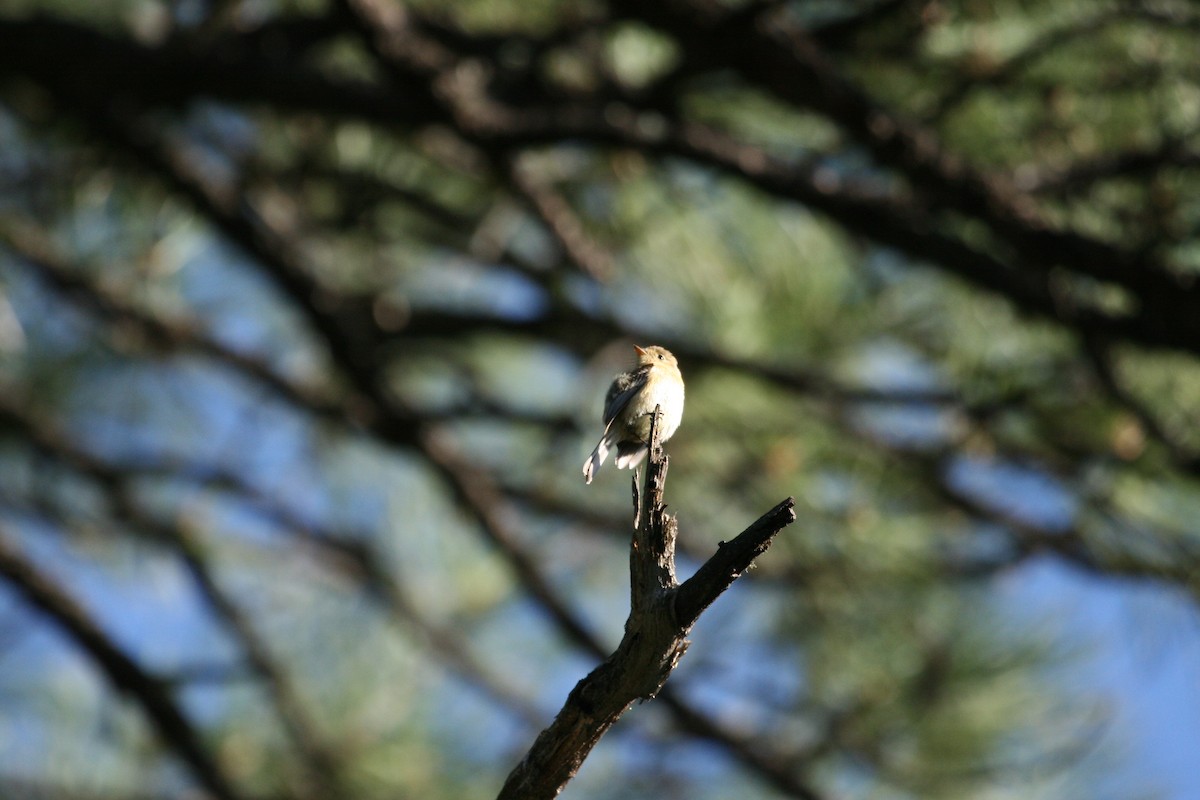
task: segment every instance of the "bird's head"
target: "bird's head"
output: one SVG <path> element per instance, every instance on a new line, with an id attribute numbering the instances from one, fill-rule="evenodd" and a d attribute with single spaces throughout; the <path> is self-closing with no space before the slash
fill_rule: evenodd
<path id="1" fill-rule="evenodd" d="M 642 347 L 634 345 L 640 365 L 645 365 L 666 364 L 674 367 L 678 367 L 676 359 L 671 352 L 660 346 L 651 345 L 653 346 Z"/>

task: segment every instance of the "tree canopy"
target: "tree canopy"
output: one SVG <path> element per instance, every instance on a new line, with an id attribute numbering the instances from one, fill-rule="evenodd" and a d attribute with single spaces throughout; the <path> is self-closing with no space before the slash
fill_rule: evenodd
<path id="1" fill-rule="evenodd" d="M 0 719 L 0 794 L 52 798 L 491 798 L 580 678 L 618 645 L 629 599 L 630 477 L 609 466 L 587 487 L 579 467 L 599 436 L 603 393 L 638 345 L 661 344 L 678 356 L 688 390 L 665 499 L 677 519 L 684 576 L 782 497 L 794 496 L 796 521 L 695 627 L 691 647 L 658 696 L 622 717 L 565 791 L 571 798 L 1125 797 L 1158 789 L 1153 775 L 1126 792 L 1104 740 L 1104 699 L 1055 678 L 1082 658 L 1039 611 L 1047 573 L 1116 599 L 1155 590 L 1192 620 L 1200 588 L 1200 59 L 1200 10 L 1186 1 L 824 0 L 191 0 L 19 0 L 0 10 Z"/>

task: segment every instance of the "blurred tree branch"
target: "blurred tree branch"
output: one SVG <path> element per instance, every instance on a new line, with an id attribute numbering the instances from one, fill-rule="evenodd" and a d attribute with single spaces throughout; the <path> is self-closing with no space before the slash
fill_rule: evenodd
<path id="1" fill-rule="evenodd" d="M 39 14 L 0 17 L 0 132 L 15 139 L 0 174 L 13 193 L 0 225 L 0 308 L 0 447 L 2 524 L 23 546 L 22 511 L 65 531 L 80 521 L 53 476 L 83 477 L 83 503 L 96 491 L 112 539 L 142 535 L 171 545 L 214 617 L 232 633 L 290 733 L 283 795 L 374 797 L 375 765 L 350 764 L 360 742 L 335 739 L 289 689 L 293 669 L 257 633 L 271 606 L 244 605 L 222 588 L 224 567 L 183 519 L 141 503 L 163 489 L 246 510 L 288 535 L 323 573 L 338 576 L 511 721 L 534 730 L 543 716 L 517 675 L 502 677 L 477 632 L 508 611 L 507 597 L 530 598 L 550 642 L 602 660 L 611 648 L 572 585 L 579 563 L 560 557 L 564 529 L 611 528 L 615 511 L 561 479 L 581 418 L 561 383 L 585 384 L 605 344 L 626 337 L 669 345 L 698 393 L 679 489 L 705 515 L 680 545 L 680 556 L 704 562 L 704 538 L 787 480 L 815 530 L 763 568 L 754 590 L 791 598 L 767 635 L 797 650 L 795 689 L 744 716 L 696 699 L 690 674 L 657 691 L 673 730 L 716 745 L 756 780 L 789 797 L 816 797 L 847 758 L 868 777 L 919 794 L 928 788 L 903 754 L 971 751 L 961 718 L 949 745 L 922 724 L 953 704 L 957 642 L 918 612 L 889 647 L 898 653 L 859 686 L 826 663 L 815 621 L 852 636 L 886 636 L 884 599 L 863 629 L 838 619 L 839 605 L 874 604 L 877 584 L 980 580 L 1045 553 L 1092 576 L 1127 576 L 1196 594 L 1197 548 L 1187 500 L 1198 472 L 1188 365 L 1200 350 L 1191 208 L 1197 149 L 1176 33 L 1196 29 L 1197 15 L 1181 6 L 1065 8 L 1051 18 L 995 5 L 996 25 L 955 4 L 865 0 L 833 9 L 769 0 L 729 8 L 708 0 L 530 8 L 527 27 L 490 26 L 460 9 L 337 0 L 318 12 L 253 12 L 241 3 L 168 4 L 136 23 Z M 377 450 L 429 478 L 428 498 L 397 491 L 395 519 L 353 531 L 306 509 L 288 479 L 254 474 L 260 441 L 199 458 L 171 448 L 130 459 L 67 435 L 91 408 L 91 380 L 114 367 L 193 365 L 238 382 L 243 404 L 284 409 L 323 445 Z M 294 320 L 286 346 L 249 345 L 208 318 L 160 225 L 186 218 L 241 251 L 234 269 L 266 279 L 271 310 Z M 441 500 L 457 510 L 442 522 L 469 529 L 512 586 L 431 614 L 421 595 L 429 531 L 407 531 L 412 507 Z M 1065 519 L 1039 519 L 953 479 L 965 462 L 1005 466 L 1064 488 L 1074 503 Z M 155 677 L 159 694 L 142 701 L 163 739 L 204 785 L 206 728 L 180 732 L 168 704 L 189 677 L 223 673 L 200 658 L 198 668 Z M 739 536 L 671 595 L 682 631 L 756 551 Z M 69 629 L 109 678 L 121 659 L 88 638 L 87 612 L 53 587 L 24 594 Z M 860 365 L 881 342 L 911 353 L 932 375 L 892 383 Z M 1117 93 L 1134 90 L 1154 124 L 1129 123 Z M 946 770 L 928 778 L 931 794 L 969 794 Z M 53 331 L 59 310 L 82 310 L 82 331 Z M 11 544 L 10 581 L 29 582 L 22 546 Z M 854 287 L 830 292 L 842 260 L 855 263 Z M 911 517 L 928 530 L 919 557 L 911 555 Z M 905 424 L 932 415 L 938 422 L 908 441 Z M 956 776 L 995 771 L 994 762 L 968 761 Z M 97 218 L 112 226 L 107 247 L 93 243 Z M 76 335 L 88 344 L 64 357 L 60 342 Z M 298 353 L 310 367 L 301 373 L 284 366 Z M 518 349 L 541 368 L 523 372 Z M 789 247 L 765 248 L 783 230 Z"/>
<path id="2" fill-rule="evenodd" d="M 239 800 L 244 796 L 204 744 L 201 736 L 159 680 L 142 669 L 135 660 L 108 637 L 75 599 L 16 549 L 8 532 L 0 526 L 0 576 L 24 599 L 49 617 L 91 660 L 117 691 L 127 696 L 139 706 L 166 746 L 187 765 L 197 782 L 221 800 Z"/>
<path id="3" fill-rule="evenodd" d="M 932 208 L 974 215 L 1019 250 L 1022 266 L 1018 269 L 939 230 L 938 220 L 909 199 L 899 204 L 862 200 L 780 160 L 698 125 L 648 135 L 636 121 L 575 104 L 509 108 L 487 98 L 472 69 L 454 71 L 455 55 L 415 33 L 404 14 L 389 13 L 372 20 L 372 3 L 351 7 L 369 37 L 392 25 L 380 52 L 392 68 L 388 89 L 349 109 L 345 102 L 364 93 L 309 75 L 286 101 L 308 101 L 307 109 L 386 123 L 393 108 L 405 111 L 390 122 L 410 126 L 453 120 L 462 135 L 486 148 L 512 149 L 574 136 L 654 152 L 668 151 L 738 175 L 770 193 L 807 203 L 863 235 L 900 249 L 1009 298 L 1022 308 L 1084 330 L 1144 344 L 1197 351 L 1197 321 L 1188 309 L 1196 290 L 1157 261 L 1072 231 L 1056 230 L 1006 181 L 976 173 L 942 148 L 933 134 L 877 105 L 835 73 L 811 41 L 797 33 L 783 32 L 751 16 L 744 37 L 735 36 L 711 16 L 640 5 L 621 10 L 675 34 L 687 47 L 700 48 L 719 39 L 727 45 L 705 51 L 779 93 L 784 100 L 826 113 L 865 143 L 882 163 L 906 173 Z M 59 21 L 0 22 L 0 42 L 13 41 L 0 68 L 40 78 L 48 88 L 78 99 L 81 107 L 109 91 L 95 81 L 123 79 L 111 91 L 140 106 L 166 102 L 157 84 L 145 85 L 147 74 L 171 78 L 195 57 L 169 46 L 154 50 L 112 40 Z M 1048 275 L 1059 265 L 1091 278 L 1114 283 L 1133 293 L 1142 304 L 1126 314 L 1113 315 L 1054 289 Z M 254 61 L 227 72 L 195 66 L 171 88 L 174 103 L 188 91 L 235 101 L 251 101 L 257 82 L 248 76 L 260 67 Z M 74 75 L 66 64 L 87 62 L 77 57 L 61 62 L 35 55 L 24 43 L 40 37 L 52 49 L 60 46 L 124 66 L 103 77 Z M 228 229 L 235 239 L 259 253 L 266 244 L 242 222 Z M 798 70 L 812 79 L 779 81 L 778 76 L 792 76 Z M 203 193 L 196 196 L 204 207 L 217 199 Z M 279 275 L 286 281 L 298 280 L 292 269 Z M 435 92 L 429 82 L 441 79 L 443 88 Z M 220 217 L 233 226 L 229 208 Z M 261 84 L 275 86 L 273 72 Z M 278 257 L 277 247 L 263 254 Z"/>
<path id="4" fill-rule="evenodd" d="M 287 400 L 318 415 L 351 422 L 362 415 L 348 407 L 278 376 L 270 367 L 253 358 L 236 354 L 195 327 L 161 320 L 144 311 L 128 307 L 67 268 L 29 228 L 11 227 L 5 231 L 6 242 L 59 287 L 67 288 L 117 322 L 138 325 L 155 346 L 190 348 L 249 374 Z M 524 551 L 505 521 L 514 515 L 502 498 L 488 487 L 488 479 L 458 456 L 450 442 L 435 432 L 422 439 L 425 453 L 469 500 L 468 506 L 486 515 L 483 529 L 566 635 L 586 652 L 603 658 L 604 647 L 547 584 L 534 562 Z M 523 708 L 509 691 L 497 685 L 448 631 L 439 631 L 418 616 L 392 577 L 380 567 L 375 557 L 333 533 L 311 531 L 309 526 L 280 508 L 268 512 L 309 543 L 338 558 L 333 564 L 348 562 L 386 606 L 414 624 L 448 662 L 488 693 L 514 708 Z M 668 692 L 661 699 L 685 730 L 729 747 L 735 756 L 790 796 L 803 797 L 807 791 L 783 765 L 711 721 Z M 47 435 L 35 437 L 44 447 L 86 467 L 88 472 L 100 476 L 105 484 L 121 481 L 121 469 L 102 465 L 58 439 L 51 449 Z M 165 465 L 157 469 L 197 475 L 213 486 L 228 485 L 252 500 L 258 494 L 235 476 L 203 468 Z M 867 391 L 863 395 L 866 400 L 886 400 L 890 397 Z M 164 529 L 167 542 L 183 532 Z M 188 562 L 203 569 L 203 562 L 193 558 Z M 914 399 L 901 395 L 891 399 L 903 402 Z M 380 416 L 372 411 L 365 419 L 380 420 Z M 695 603 L 704 593 L 692 591 Z M 781 372 L 779 380 L 796 380 Z M 526 709 L 521 716 L 529 720 L 532 714 Z"/>
<path id="5" fill-rule="evenodd" d="M 301 789 L 300 796 L 316 796 L 338 791 L 340 766 L 334 754 L 322 739 L 300 700 L 287 672 L 278 665 L 266 643 L 252 627 L 246 615 L 218 583 L 201 546 L 189 531 L 185 521 L 167 525 L 141 510 L 124 471 L 114 469 L 69 444 L 62 436 L 5 403 L 0 405 L 0 419 L 23 428 L 28 440 L 45 454 L 62 460 L 98 483 L 106 492 L 115 517 L 136 529 L 140 534 L 171 548 L 180 558 L 204 601 L 240 645 L 247 663 L 262 682 L 272 699 L 281 722 L 302 756 L 298 762 L 320 794 Z M 71 630 L 87 628 L 87 619 L 70 621 L 69 599 L 49 596 L 35 599 L 31 592 L 29 598 L 57 617 Z M 101 643 L 93 643 L 89 635 L 78 633 L 78 637 L 90 654 L 99 660 L 115 658 Z M 184 740 L 177 745 L 190 763 L 196 758 Z M 157 707 L 161 701 L 151 698 L 143 702 Z M 20 559 L 14 551 L 11 558 Z M 159 681 L 160 691 L 166 687 Z"/>

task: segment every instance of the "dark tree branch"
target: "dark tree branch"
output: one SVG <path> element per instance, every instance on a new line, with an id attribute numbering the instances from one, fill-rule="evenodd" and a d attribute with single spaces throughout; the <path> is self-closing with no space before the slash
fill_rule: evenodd
<path id="1" fill-rule="evenodd" d="M 261 359 L 234 350 L 222 343 L 195 321 L 182 319 L 171 319 L 137 306 L 121 295 L 107 291 L 83 270 L 71 269 L 43 231 L 14 215 L 9 215 L 0 225 L 0 244 L 15 253 L 47 285 L 92 313 L 104 322 L 136 333 L 138 340 L 159 351 L 193 353 L 213 359 L 258 382 L 275 394 L 295 406 L 307 409 L 320 418 L 341 412 L 341 408 L 327 400 L 320 390 L 283 377 Z"/>
<path id="2" fill-rule="evenodd" d="M 692 0 L 661 31 L 684 47 L 676 68 L 648 94 L 625 90 L 618 83 L 577 92 L 540 79 L 538 56 L 556 43 L 574 40 L 574 28 L 606 30 L 605 18 L 557 28 L 545 37 L 482 36 L 432 23 L 404 11 L 391 39 L 368 30 L 382 78 L 353 80 L 335 77 L 308 59 L 312 45 L 365 27 L 351 7 L 378 10 L 385 3 L 346 0 L 325 17 L 244 33 L 220 25 L 153 44 L 45 20 L 0 21 L 0 75 L 7 85 L 42 84 L 53 102 L 28 106 L 67 111 L 105 134 L 108 145 L 135 155 L 176 194 L 186 197 L 220 232 L 249 251 L 333 355 L 335 379 L 359 390 L 351 403 L 342 393 L 294 392 L 265 365 L 223 356 L 220 345 L 172 317 L 156 328 L 156 317 L 69 280 L 54 285 L 64 293 L 103 300 L 92 308 L 109 330 L 126 321 L 175 352 L 194 349 L 257 379 L 294 405 L 395 445 L 414 449 L 426 460 L 567 638 L 599 655 L 600 645 L 561 596 L 522 536 L 513 505 L 439 424 L 459 409 L 419 413 L 385 393 L 381 338 L 366 316 L 367 338 L 352 336 L 314 295 L 350 306 L 355 302 L 323 287 L 304 259 L 302 230 L 270 231 L 242 201 L 247 181 L 222 182 L 197 170 L 171 136 L 147 135 L 161 119 L 202 97 L 374 122 L 374 135 L 444 124 L 448 136 L 483 153 L 499 178 L 526 199 L 578 268 L 598 275 L 578 218 L 546 178 L 526 192 L 503 167 L 529 147 L 571 141 L 594 147 L 628 147 L 650 156 L 678 156 L 779 197 L 805 203 L 854 233 L 892 247 L 1012 300 L 1019 308 L 1103 338 L 1200 351 L 1194 291 L 1173 284 L 1169 269 L 1144 253 L 1048 225 L 1026 184 L 1015 187 L 962 164 L 926 128 L 906 120 L 850 82 L 841 64 L 824 61 L 818 47 L 878 33 L 879 21 L 918 4 L 905 0 L 860 3 L 860 16 L 805 37 L 769 11 L 788 5 L 774 0 L 745 3 L 733 16 L 708 15 L 718 4 Z M 678 82 L 708 72 L 768 89 L 793 107 L 812 109 L 847 132 L 898 180 L 883 191 L 861 191 L 844 173 L 783 159 L 713 128 L 679 121 Z M 658 613 L 661 594 L 673 596 L 674 625 L 686 629 L 771 541 L 771 527 L 793 512 L 786 501 L 721 549 L 693 578 L 676 587 L 668 535 L 646 541 L 658 512 L 663 526 L 674 524 L 661 505 L 664 458 L 655 503 L 649 475 L 631 562 L 631 616 Z M 391 341 L 421 347 L 420 336 L 453 336 L 477 329 L 531 333 L 579 352 L 583 339 L 618 335 L 623 327 L 601 318 L 580 331 L 586 314 L 556 313 L 529 323 L 480 319 L 461 324 L 418 311 Z M 1085 531 L 1022 528 L 1022 521 L 964 498 L 945 503 L 1011 528 L 1018 555 L 1049 549 L 1098 572 L 1126 574 Z M 722 742 L 735 755 L 793 796 L 812 796 L 795 782 L 796 764 L 764 758 L 763 737 L 737 739 L 676 699 L 658 681 L 657 694 L 684 730 Z M 729 363 L 821 400 L 874 400 L 871 390 L 845 392 L 814 372 Z M 334 544 L 330 535 L 323 544 L 381 596 L 399 587 L 367 546 Z M 1067 272 L 1108 280 L 1129 290 L 1130 303 L 1118 312 L 1062 290 Z M 904 402 L 962 405 L 954 391 L 896 394 Z M 1166 161 L 1132 159 L 1103 170 L 1157 169 Z M 692 347 L 692 362 L 725 366 L 727 360 Z M 1147 563 L 1130 546 L 1131 574 L 1143 574 Z M 680 648 L 645 666 L 668 671 Z M 631 15 L 659 15 L 659 4 L 647 4 Z M 532 51 L 530 60 L 512 59 L 514 45 Z M 932 461 L 927 483 L 944 479 Z M 1194 165 L 1196 156 L 1165 155 Z M 1181 558 L 1176 580 L 1188 581 Z M 444 224 L 459 219 L 433 213 Z"/>
<path id="3" fill-rule="evenodd" d="M 787 102 L 819 111 L 865 138 L 880 161 L 901 171 L 921 192 L 922 198 L 874 198 L 857 194 L 838 178 L 831 183 L 816 170 L 803 169 L 700 125 L 676 126 L 655 133 L 607 109 L 569 103 L 513 108 L 489 100 L 475 70 L 454 70 L 454 54 L 416 34 L 402 12 L 390 13 L 369 0 L 347 0 L 366 36 L 389 66 L 389 85 L 414 91 L 424 99 L 414 105 L 381 91 L 367 107 L 351 110 L 324 97 L 318 87 L 330 85 L 321 75 L 314 76 L 307 109 L 412 127 L 450 120 L 464 137 L 496 153 L 576 137 L 600 144 L 632 147 L 646 153 L 678 155 L 736 176 L 772 194 L 808 204 L 853 231 L 938 266 L 1013 301 L 1019 308 L 1081 329 L 1150 346 L 1200 352 L 1200 318 L 1191 309 L 1200 287 L 1189 287 L 1155 261 L 1070 231 L 1052 230 L 1041 221 L 1035 208 L 1011 187 L 971 171 L 941 149 L 932 134 L 878 106 L 849 83 L 800 34 L 758 29 L 756 21 L 734 53 L 725 44 L 706 54 L 714 68 L 729 63 L 764 81 L 786 76 L 786 85 L 773 86 Z M 202 64 L 205 57 L 122 42 L 58 21 L 36 20 L 27 23 L 0 21 L 0 71 L 32 76 L 86 111 L 98 96 L 119 95 L 139 104 L 176 106 L 186 91 L 235 101 L 272 100 L 281 108 L 298 108 L 272 96 L 246 97 L 246 87 L 271 81 L 238 73 L 236 85 L 200 77 L 172 85 L 169 101 L 145 76 L 164 66 Z M 1051 272 L 1060 263 L 1080 273 L 1130 289 L 1138 302 L 1132 312 L 1112 315 L 1052 287 Z M 678 37 L 686 49 L 736 38 L 709 17 L 622 6 L 623 10 Z M 177 187 L 252 253 L 278 268 L 278 249 L 264 246 L 260 234 L 199 189 L 195 176 L 185 176 Z M 944 221 L 923 206 L 922 199 L 932 199 L 947 212 L 975 214 L 1005 240 L 985 250 L 943 232 Z M 88 72 L 86 79 L 71 71 L 79 57 L 45 58 L 45 47 L 77 47 L 83 52 L 117 50 L 128 82 L 99 86 L 111 76 Z M 1019 250 L 1018 268 L 993 252 L 1014 246 Z M 290 291 L 298 273 L 282 269 L 275 276 Z M 37 35 L 50 37 L 34 57 L 25 44 Z M 249 72 L 266 68 L 254 63 L 244 65 Z M 796 70 L 813 78 L 796 81 Z M 317 317 L 318 330 L 330 323 Z"/>
<path id="4" fill-rule="evenodd" d="M 1125 8 L 1104 9 L 1091 17 L 1073 22 L 1043 34 L 1031 42 L 1023 49 L 983 75 L 968 73 L 963 75 L 939 100 L 928 116 L 932 120 L 940 120 L 960 106 L 969 97 L 980 88 L 1001 86 L 1014 80 L 1044 57 L 1070 44 L 1072 40 L 1092 35 L 1109 25 L 1126 18 L 1129 14 Z"/>
<path id="5" fill-rule="evenodd" d="M 1200 151 L 1175 138 L 1166 138 L 1156 146 L 1148 148 L 1133 147 L 1123 150 L 1107 153 L 1088 159 L 1078 159 L 1060 167 L 1031 165 L 1016 169 L 1020 189 L 1033 194 L 1050 194 L 1064 196 L 1079 194 L 1103 180 L 1134 176 L 1140 177 L 1176 168 L 1193 169 L 1200 165 Z"/>
<path id="6" fill-rule="evenodd" d="M 1098 381 L 1114 402 L 1128 411 L 1136 420 L 1142 431 L 1163 446 L 1169 458 L 1180 472 L 1200 475 L 1200 458 L 1187 450 L 1168 430 L 1149 406 L 1123 385 L 1118 373 L 1110 344 L 1095 337 L 1083 340 L 1082 348 Z"/>
<path id="7" fill-rule="evenodd" d="M 566 200 L 551 186 L 539 180 L 535 173 L 525 168 L 519 157 L 508 160 L 505 171 L 510 185 L 530 206 L 573 264 L 585 274 L 599 281 L 604 281 L 611 277 L 613 270 L 613 261 L 609 253 L 592 239 L 585 229 L 581 221 Z"/>
<path id="8" fill-rule="evenodd" d="M 252 104 L 265 103 L 295 111 L 322 111 L 395 125 L 439 116 L 423 82 L 392 83 L 384 89 L 364 81 L 332 77 L 302 63 L 269 57 L 246 46 L 258 44 L 247 39 L 228 49 L 176 41 L 153 47 L 51 17 L 37 16 L 26 19 L 0 19 L 0 75 L 18 75 L 32 78 L 57 94 L 78 98 L 81 103 L 105 102 L 113 106 L 132 101 L 139 107 L 179 108 L 202 96 Z"/>
<path id="9" fill-rule="evenodd" d="M 584 621 L 563 602 L 534 560 L 519 543 L 517 529 L 512 525 L 515 515 L 505 497 L 484 472 L 471 464 L 469 459 L 459 452 L 445 432 L 430 428 L 421 433 L 421 452 L 444 480 L 475 520 L 481 533 L 503 558 L 525 587 L 568 640 L 591 654 L 602 657 L 605 649 L 599 638 Z"/>
<path id="10" fill-rule="evenodd" d="M 276 230 L 244 199 L 239 185 L 220 183 L 207 174 L 183 152 L 158 136 L 136 115 L 125 115 L 97 109 L 87 115 L 90 123 L 107 139 L 146 167 L 172 190 L 185 198 L 230 241 L 256 260 L 265 274 L 305 317 L 343 369 L 343 374 L 360 393 L 371 396 L 375 390 L 371 368 L 374 351 L 373 329 L 364 334 L 356 328 L 352 333 L 339 315 L 321 308 L 322 300 L 337 299 L 313 275 L 294 237 Z"/>
<path id="11" fill-rule="evenodd" d="M 119 322 L 144 327 L 149 337 L 185 350 L 193 348 L 262 381 L 284 401 L 301 410 L 351 426 L 360 415 L 344 403 L 294 386 L 264 365 L 244 360 L 218 343 L 191 342 L 188 337 L 202 335 L 193 325 L 178 328 L 110 298 L 84 278 L 59 263 L 37 237 L 19 236 L 9 242 L 19 244 L 22 255 L 42 270 L 49 270 L 48 279 L 78 293 L 84 301 Z M 312 530 L 309 524 L 282 509 L 268 507 L 267 514 L 285 528 L 334 558 L 322 559 L 326 567 L 345 564 L 396 618 L 412 626 L 451 667 L 486 695 L 517 711 L 522 721 L 533 719 L 526 703 L 490 677 L 452 633 L 424 620 L 391 575 L 381 567 L 372 553 L 329 532 Z M 538 566 L 525 553 L 505 521 L 515 513 L 508 502 L 496 502 L 486 478 L 455 451 L 445 437 L 426 437 L 425 452 L 464 498 L 471 497 L 466 507 L 483 509 L 478 517 L 482 530 L 523 581 L 530 580 L 536 596 L 561 632 L 587 652 L 602 658 L 606 649 L 544 579 Z M 724 746 L 738 760 L 788 796 L 806 798 L 811 791 L 793 775 L 794 765 L 804 756 L 790 755 L 790 765 L 769 756 L 755 740 L 743 738 L 692 708 L 669 691 L 663 691 L 659 701 L 668 707 L 681 729 Z M 818 375 L 754 365 L 704 352 L 680 342 L 674 346 L 680 353 L 688 352 L 694 363 L 748 370 L 790 388 L 848 400 L 871 402 L 949 402 L 944 393 L 890 393 L 840 387 Z M 199 469 L 210 484 L 230 487 L 260 506 L 259 492 L 244 486 L 239 477 Z M 382 414 L 375 410 L 365 415 L 367 431 L 388 438 L 386 424 L 375 431 Z M 562 328 L 561 337 L 567 340 L 576 323 Z M 423 325 L 414 323 L 410 335 L 425 331 Z M 606 336 L 619 335 L 615 328 L 601 332 Z M 466 319 L 456 318 L 459 327 Z"/>
<path id="12" fill-rule="evenodd" d="M 687 635 L 701 611 L 732 583 L 769 544 L 772 538 L 795 519 L 792 498 L 785 500 L 715 555 L 682 587 L 676 582 L 674 560 L 677 526 L 662 500 L 668 461 L 660 443 L 657 409 L 650 433 L 650 455 L 642 494 L 637 494 L 635 477 L 635 509 L 639 512 L 630 549 L 631 609 L 623 638 L 615 652 L 575 686 L 557 717 L 538 737 L 501 789 L 498 800 L 533 800 L 556 797 L 575 774 L 599 740 L 636 700 L 655 698 L 688 646 Z"/>
<path id="13" fill-rule="evenodd" d="M 1200 597 L 1200 581 L 1195 567 L 1200 549 L 1189 535 L 1163 528 L 1154 537 L 1136 525 L 1122 525 L 1121 535 L 1104 542 L 1077 518 L 1064 525 L 1040 524 L 993 502 L 986 502 L 953 484 L 949 477 L 949 465 L 957 453 L 952 445 L 940 448 L 931 453 L 917 453 L 871 435 L 854 424 L 843 409 L 835 409 L 831 419 L 842 432 L 869 443 L 875 451 L 887 457 L 897 469 L 917 473 L 936 498 L 978 522 L 999 527 L 1006 532 L 1011 544 L 1011 551 L 983 564 L 954 565 L 950 569 L 958 575 L 987 574 L 1005 566 L 1017 563 L 1034 553 L 1049 553 L 1088 573 L 1164 582 Z M 1042 461 L 1035 465 L 1066 483 L 1076 482 L 1069 474 L 1057 474 Z"/>
<path id="14" fill-rule="evenodd" d="M 94 663 L 117 691 L 130 697 L 142 710 L 166 746 L 187 765 L 196 781 L 220 800 L 242 800 L 243 796 L 234 788 L 236 784 L 225 772 L 203 743 L 201 737 L 161 681 L 149 674 L 108 636 L 73 597 L 19 552 L 6 531 L 0 528 L 0 576 L 19 594 L 49 617 Z"/>
<path id="15" fill-rule="evenodd" d="M 59 432 L 8 402 L 0 402 L 0 421 L 18 427 L 33 446 L 44 453 L 60 460 L 99 484 L 106 494 L 115 516 L 135 528 L 144 535 L 173 549 L 182 561 L 204 602 L 239 644 L 249 665 L 260 679 L 271 697 L 283 727 L 302 757 L 302 765 L 318 791 L 305 791 L 302 796 L 313 798 L 339 792 L 341 767 L 331 748 L 318 733 L 287 672 L 279 666 L 265 641 L 251 624 L 245 612 L 220 585 L 198 543 L 183 525 L 169 525 L 145 512 L 137 502 L 130 482 L 132 474 L 114 467 L 73 445 Z"/>
<path id="16" fill-rule="evenodd" d="M 948 150 L 935 132 L 871 99 L 863 90 L 845 77 L 806 33 L 781 23 L 771 15 L 724 14 L 708 0 L 675 0 L 659 3 L 642 3 L 635 0 L 611 0 L 617 11 L 650 24 L 676 38 L 687 53 L 703 53 L 713 68 L 731 67 L 789 104 L 824 114 L 865 145 L 880 163 L 896 169 L 939 209 L 976 216 L 1019 250 L 1030 271 L 1045 272 L 1062 265 L 1078 273 L 1126 287 L 1151 303 L 1186 297 L 1193 302 L 1200 294 L 1200 288 L 1141 254 L 1051 225 L 1037 207 L 1003 178 L 985 175 Z"/>
<path id="17" fill-rule="evenodd" d="M 17 427 L 36 449 L 89 477 L 114 496 L 114 505 L 136 525 L 153 533 L 155 540 L 175 546 L 186 557 L 186 564 L 208 602 L 241 641 L 250 667 L 269 685 L 284 722 L 306 755 L 308 765 L 332 774 L 332 748 L 317 737 L 291 684 L 290 677 L 274 663 L 264 643 L 251 627 L 243 612 L 224 595 L 190 537 L 180 530 L 151 519 L 134 504 L 127 481 L 140 476 L 174 477 L 232 491 L 300 542 L 313 548 L 323 569 L 350 575 L 394 620 L 414 631 L 462 680 L 533 728 L 538 718 L 530 703 L 516 692 L 494 679 L 452 628 L 427 621 L 396 577 L 383 567 L 377 554 L 367 545 L 303 520 L 289 509 L 274 504 L 237 475 L 224 470 L 179 463 L 163 462 L 130 466 L 110 464 L 77 447 L 32 418 L 8 399 L 0 399 L 0 422 Z"/>
<path id="18" fill-rule="evenodd" d="M 881 23 L 891 23 L 890 28 L 896 31 L 898 36 L 907 39 L 914 39 L 918 33 L 916 24 L 896 17 L 908 17 L 919 19 L 919 12 L 903 13 L 920 4 L 914 0 L 879 0 L 865 4 L 866 8 L 857 11 L 837 20 L 822 25 L 813 30 L 811 34 L 823 47 L 832 51 L 839 51 L 847 48 L 857 35 L 865 31 L 875 30 Z"/>
<path id="19" fill-rule="evenodd" d="M 287 735 L 291 738 L 301 756 L 301 768 L 308 779 L 299 790 L 301 797 L 316 799 L 344 794 L 346 785 L 343 766 L 330 745 L 318 731 L 294 685 L 291 675 L 277 663 L 266 642 L 251 624 L 247 614 L 219 584 L 199 545 L 182 526 L 171 528 L 165 525 L 155 525 L 160 533 L 171 537 L 175 547 L 205 602 L 239 643 L 249 665 L 260 679 L 271 697 Z"/>

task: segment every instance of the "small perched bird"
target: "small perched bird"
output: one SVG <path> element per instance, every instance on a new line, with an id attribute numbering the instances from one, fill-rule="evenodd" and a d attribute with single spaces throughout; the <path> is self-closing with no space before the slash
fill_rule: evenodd
<path id="1" fill-rule="evenodd" d="M 648 452 L 651 418 L 656 407 L 661 407 L 661 441 L 666 442 L 679 426 L 683 411 L 685 393 L 683 380 L 675 357 L 661 346 L 635 347 L 639 364 L 634 370 L 618 374 L 607 392 L 603 414 L 605 429 L 601 439 L 583 466 L 585 481 L 589 484 L 613 447 L 618 451 L 615 461 L 617 468 L 636 468 Z"/>

